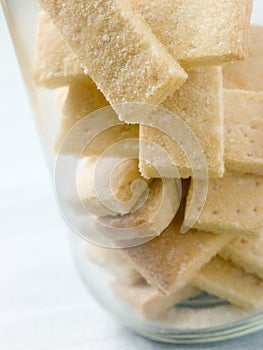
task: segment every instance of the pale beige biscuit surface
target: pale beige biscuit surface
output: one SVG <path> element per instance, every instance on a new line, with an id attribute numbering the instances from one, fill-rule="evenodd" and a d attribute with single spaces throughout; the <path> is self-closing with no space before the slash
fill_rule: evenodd
<path id="1" fill-rule="evenodd" d="M 100 109 L 106 107 L 111 108 L 102 93 L 97 88 L 93 82 L 91 83 L 75 83 L 70 85 L 66 99 L 60 99 L 58 102 L 58 107 L 62 112 L 59 131 L 56 139 L 55 148 L 56 153 L 61 152 L 64 154 L 78 154 L 81 144 L 85 144 L 87 130 L 85 129 L 85 125 L 79 124 L 78 127 L 78 122 L 83 121 L 83 118 Z M 129 125 L 121 123 L 116 114 L 116 126 L 108 129 L 98 134 L 94 134 L 94 139 L 89 143 L 88 147 L 83 154 L 85 156 L 97 156 L 104 152 L 111 144 L 131 138 L 139 139 L 139 129 L 138 125 Z M 105 111 L 105 118 L 107 118 L 107 111 Z M 63 142 L 67 136 L 66 142 Z"/>
<path id="2" fill-rule="evenodd" d="M 58 113 L 61 118 L 63 118 L 63 110 L 65 103 L 66 100 L 69 92 L 69 87 L 67 86 L 63 87 L 61 87 L 56 90 L 55 100 L 57 108 Z"/>
<path id="3" fill-rule="evenodd" d="M 195 296 L 201 292 L 196 288 L 190 287 L 186 287 L 179 291 L 175 293 L 168 295 L 161 294 L 158 290 L 150 286 L 144 281 L 132 286 L 121 283 L 117 281 L 112 284 L 112 288 L 116 295 L 121 298 L 129 304 L 133 306 L 137 310 L 145 317 L 149 319 L 155 319 L 163 313 L 175 305 L 185 300 Z"/>
<path id="4" fill-rule="evenodd" d="M 188 66 L 197 65 L 217 65 L 226 62 L 245 58 L 248 48 L 248 31 L 252 4 L 252 0 L 243 0 L 239 1 L 233 0 L 172 0 L 132 0 L 133 6 L 145 19 L 152 29 L 154 33 L 167 48 L 173 56 L 179 60 L 181 64 Z"/>
<path id="5" fill-rule="evenodd" d="M 109 238 L 113 237 L 114 240 L 122 241 L 134 240 L 146 237 L 153 238 L 160 235 L 169 225 L 175 216 L 180 204 L 180 194 L 178 190 L 178 186 L 174 179 L 154 179 L 149 185 L 149 190 L 146 197 L 142 202 L 140 201 L 137 209 L 129 213 L 122 215 L 112 216 L 109 215 L 98 218 L 99 222 L 103 224 L 105 228 L 105 235 Z M 122 229 L 118 235 L 117 229 Z M 111 227 L 112 229 L 112 236 L 111 233 Z"/>
<path id="6" fill-rule="evenodd" d="M 134 12 L 127 0 L 91 0 L 87 1 L 81 0 L 51 0 L 39 0 L 40 5 L 47 12 L 78 57 L 82 65 L 112 105 L 127 102 L 145 102 L 158 104 L 183 84 L 187 77 L 184 71 L 153 34 L 150 28 L 141 17 Z"/>
<path id="7" fill-rule="evenodd" d="M 235 238 L 221 250 L 219 254 L 223 258 L 232 262 L 236 265 L 239 266 L 249 273 L 256 275 L 263 279 L 263 237 L 247 237 L 243 236 L 245 237 Z"/>
<path id="8" fill-rule="evenodd" d="M 210 68 L 195 68 L 189 71 L 189 78 L 183 86 L 170 97 L 165 100 L 161 106 L 180 118 L 191 130 L 197 139 L 201 147 L 200 153 L 204 152 L 210 177 L 222 177 L 224 170 L 224 128 L 223 105 L 222 74 L 222 68 L 212 67 Z M 155 177 L 160 177 L 159 170 L 167 177 L 175 177 L 175 168 L 177 168 L 181 177 L 186 178 L 192 176 L 192 168 L 194 165 L 190 163 L 189 154 L 185 154 L 179 146 L 172 138 L 177 139 L 178 132 L 182 133 L 185 130 L 170 129 L 169 135 L 157 129 L 144 125 L 140 125 L 140 137 L 141 141 L 140 148 L 140 168 L 143 175 L 148 178 Z M 159 147 L 164 151 L 168 158 L 165 158 L 159 154 Z M 170 115 L 166 122 L 168 126 L 170 123 Z M 191 154 L 198 150 L 192 149 Z M 148 147 L 149 142 L 153 145 Z"/>
<path id="9" fill-rule="evenodd" d="M 229 239 L 226 235 L 220 235 L 192 230 L 188 231 L 185 235 L 180 233 L 181 222 L 181 211 L 174 220 L 164 232 L 158 237 L 143 245 L 123 250 L 125 256 L 135 269 L 139 271 L 149 284 L 167 294 L 177 291 L 184 287 L 193 277 L 196 272 L 214 256 L 219 252 L 224 245 L 228 243 Z"/>
<path id="10" fill-rule="evenodd" d="M 138 166 L 138 159 L 125 159 L 115 166 L 114 160 L 108 158 L 104 160 L 112 163 L 114 168 L 110 174 L 107 174 L 96 171 L 97 164 L 105 159 L 92 158 L 84 158 L 82 163 L 78 170 L 76 182 L 79 197 L 83 204 L 90 214 L 98 216 L 111 215 L 115 216 L 121 213 L 128 213 L 135 209 L 145 190 L 144 183 L 147 187 L 151 180 L 146 180 L 142 179 Z M 134 182 L 137 180 L 142 180 L 143 182 Z"/>
<path id="11" fill-rule="evenodd" d="M 238 90 L 224 90 L 225 116 L 225 166 L 228 171 L 234 173 L 249 173 L 259 175 L 263 175 L 263 92 L 254 92 Z"/>
<path id="12" fill-rule="evenodd" d="M 242 6 L 244 10 L 245 3 L 241 5 L 239 17 L 231 11 L 231 15 L 235 16 L 237 22 L 243 21 L 245 26 L 237 28 L 236 36 L 242 36 L 235 48 L 232 40 L 232 47 L 225 57 L 223 50 L 228 50 L 230 45 L 228 41 L 223 48 L 214 44 L 218 38 L 214 35 L 209 36 L 209 41 L 202 40 L 201 44 L 193 50 L 191 36 L 197 41 L 201 41 L 202 34 L 196 34 L 196 31 L 189 30 L 190 20 L 195 26 L 195 19 L 190 16 L 186 16 L 186 22 L 181 21 L 182 16 L 176 15 L 177 11 L 183 15 L 188 14 L 188 7 L 194 5 L 187 1 L 183 1 L 181 5 L 175 8 L 171 3 L 163 5 L 157 1 L 151 4 L 151 11 L 147 11 L 149 2 L 144 0 L 134 0 L 135 9 L 141 12 L 153 31 L 174 57 L 178 57 L 182 63 L 191 66 L 196 64 L 201 65 L 211 64 L 216 65 L 226 61 L 242 57 L 240 56 L 236 57 L 237 51 L 241 50 L 239 56 L 243 52 L 245 53 L 247 45 L 246 24 L 249 17 L 249 11 L 242 13 Z M 86 71 L 82 68 L 77 56 L 64 39 L 46 13 L 41 13 L 38 24 L 36 50 L 36 55 L 33 73 L 33 77 L 37 85 L 41 87 L 54 88 L 78 81 L 89 81 L 90 79 Z M 195 2 L 198 11 L 194 10 L 196 18 L 201 17 L 204 10 L 204 4 Z M 224 24 L 217 22 L 217 26 L 221 26 L 218 33 Z M 166 20 L 174 17 L 177 20 Z M 218 1 L 216 5 L 223 6 Z M 178 43 L 177 36 L 180 41 L 180 46 Z M 179 20 L 181 25 L 176 25 Z M 226 35 L 225 30 L 221 35 Z M 173 6 L 172 12 L 169 6 Z M 186 36 L 188 36 L 188 40 L 184 40 Z M 167 31 L 162 29 L 167 27 Z M 210 43 L 212 46 L 212 53 L 211 50 Z"/>
<path id="13" fill-rule="evenodd" d="M 206 202 L 200 216 L 194 225 L 195 228 L 209 232 L 244 235 L 251 234 L 263 234 L 263 178 L 258 176 L 249 175 L 245 176 L 231 176 L 226 175 L 223 179 L 210 179 L 208 193 Z M 186 212 L 187 213 L 193 189 L 193 182 L 188 193 Z"/>
<path id="14" fill-rule="evenodd" d="M 83 68 L 81 68 L 80 62 L 75 54 L 65 41 L 63 37 L 49 18 L 46 13 L 42 12 L 39 17 L 36 40 L 36 47 L 35 58 L 32 75 L 35 82 L 38 87 L 41 87 L 53 89 L 59 87 L 64 86 L 77 81 L 90 82 L 91 80 L 89 76 L 85 73 Z"/>
<path id="15" fill-rule="evenodd" d="M 263 306 L 263 280 L 262 280 L 255 276 L 247 273 L 245 271 L 218 257 L 215 257 L 197 273 L 192 282 L 195 285 L 199 288 L 206 291 L 211 294 L 215 295 L 220 298 L 225 299 L 232 303 L 247 309 L 255 309 L 259 311 Z"/>
<path id="16" fill-rule="evenodd" d="M 139 282 L 142 278 L 140 274 L 133 268 L 131 266 L 122 256 L 118 249 L 105 248 L 86 242 L 85 247 L 85 252 L 91 260 L 100 266 L 110 271 L 117 277 L 119 281 L 128 285 L 133 285 Z"/>
<path id="17" fill-rule="evenodd" d="M 263 69 L 262 65 L 263 49 L 263 43 L 262 39 L 263 35 L 263 26 L 252 25 L 250 28 L 250 37 L 249 52 L 248 56 L 246 60 L 242 62 L 235 62 L 224 66 L 224 87 L 230 89 L 239 89 L 257 91 L 263 91 Z"/>

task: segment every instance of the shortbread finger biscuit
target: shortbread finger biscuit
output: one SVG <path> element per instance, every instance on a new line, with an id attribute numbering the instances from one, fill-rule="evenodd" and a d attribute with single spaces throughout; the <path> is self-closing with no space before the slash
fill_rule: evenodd
<path id="1" fill-rule="evenodd" d="M 222 73 L 221 68 L 213 67 L 209 68 L 195 68 L 188 72 L 189 77 L 185 84 L 177 91 L 171 97 L 167 98 L 161 106 L 174 114 L 182 120 L 190 128 L 197 139 L 206 157 L 209 173 L 211 177 L 222 177 L 224 170 L 224 131 L 223 108 Z M 143 175 L 148 178 L 161 176 L 156 169 L 167 177 L 175 177 L 175 168 L 177 168 L 182 178 L 189 178 L 192 174 L 192 165 L 188 158 L 189 154 L 185 154 L 179 146 L 170 136 L 157 129 L 144 125 L 140 125 L 140 160 L 141 158 L 140 168 Z M 182 132 L 171 128 L 170 134 L 176 141 L 178 132 Z M 166 159 L 159 154 L 158 146 L 169 156 Z M 169 118 L 166 125 L 170 124 Z M 153 145 L 148 147 L 149 142 Z M 196 152 L 193 148 L 192 153 Z"/>
<path id="2" fill-rule="evenodd" d="M 225 166 L 228 171 L 242 174 L 246 173 L 250 173 L 258 175 L 263 175 L 263 92 L 254 92 L 238 90 L 224 90 L 225 116 Z"/>
<path id="3" fill-rule="evenodd" d="M 263 279 L 263 237 L 245 237 L 235 238 L 220 251 L 219 255 L 226 260 L 230 261 L 236 265 L 242 268 L 249 273 L 256 275 L 262 279 Z"/>
<path id="4" fill-rule="evenodd" d="M 97 88 L 93 82 L 91 83 L 75 83 L 70 85 L 68 94 L 65 100 L 59 100 L 58 105 L 59 109 L 63 111 L 61 118 L 59 131 L 55 143 L 55 153 L 61 152 L 64 154 L 78 154 L 82 144 L 85 144 L 87 130 L 82 124 L 76 125 L 92 113 L 105 107 L 111 108 L 102 93 Z M 134 138 L 138 139 L 139 135 L 139 129 L 138 125 L 128 125 L 120 122 L 116 114 L 116 126 L 108 129 L 98 135 L 94 134 L 94 139 L 89 143 L 88 147 L 83 154 L 83 156 L 97 156 L 101 154 L 111 145 L 130 138 Z M 105 111 L 105 118 L 107 118 L 107 111 Z M 63 143 L 66 137 L 67 135 L 67 140 Z M 59 105 L 63 102 L 63 106 Z"/>
<path id="5" fill-rule="evenodd" d="M 239 1 L 233 0 L 181 0 L 177 1 L 165 0 L 161 1 L 157 0 L 131 0 L 133 6 L 144 18 L 151 28 L 153 32 L 167 48 L 174 57 L 179 60 L 182 65 L 190 66 L 197 65 L 201 66 L 208 65 L 219 65 L 226 62 L 245 58 L 248 48 L 248 31 L 252 5 L 252 0 L 243 0 Z"/>
<path id="6" fill-rule="evenodd" d="M 105 268 L 112 272 L 117 277 L 119 281 L 128 285 L 133 285 L 139 282 L 142 278 L 140 274 L 124 259 L 118 249 L 113 249 L 100 247 L 90 243 L 86 242 L 85 247 L 85 251 L 89 258 L 97 264 L 104 268 Z"/>
<path id="7" fill-rule="evenodd" d="M 253 176 L 226 176 L 221 179 L 210 179 L 208 193 L 205 205 L 200 216 L 194 224 L 195 228 L 209 232 L 244 235 L 251 234 L 259 234 L 263 233 L 263 177 Z M 190 202 L 193 190 L 193 182 L 187 197 L 186 216 L 188 212 L 188 206 Z"/>
<path id="8" fill-rule="evenodd" d="M 166 230 L 158 237 L 140 246 L 122 250 L 122 252 L 135 269 L 140 272 L 149 284 L 154 287 L 167 294 L 175 292 L 186 286 L 193 277 L 196 272 L 214 256 L 221 250 L 223 246 L 229 242 L 227 235 L 218 235 L 194 230 L 190 230 L 185 234 L 180 234 L 180 228 L 182 221 L 180 212 Z"/>
<path id="9" fill-rule="evenodd" d="M 155 319 L 163 313 L 175 305 L 183 301 L 193 297 L 201 292 L 196 288 L 190 287 L 186 287 L 179 291 L 175 293 L 168 295 L 161 294 L 158 290 L 150 286 L 144 281 L 132 286 L 121 283 L 117 281 L 112 284 L 112 288 L 116 295 L 132 306 L 137 310 L 145 317 L 149 319 Z"/>
<path id="10" fill-rule="evenodd" d="M 149 27 L 140 16 L 135 13 L 127 0 L 91 0 L 87 1 L 81 0 L 39 0 L 40 5 L 49 15 L 79 58 L 80 62 L 103 93 L 112 105 L 127 102 L 141 102 L 159 104 L 183 84 L 187 77 L 184 71 L 153 34 Z"/>
<path id="11" fill-rule="evenodd" d="M 36 48 L 34 65 L 33 70 L 33 78 L 37 86 L 52 89 L 67 85 L 76 81 L 91 82 L 90 78 L 84 71 L 77 57 L 65 41 L 63 37 L 49 18 L 45 12 L 42 12 L 39 17 L 38 24 L 36 42 Z"/>
<path id="12" fill-rule="evenodd" d="M 108 238 L 119 242 L 120 244 L 123 240 L 125 248 L 127 246 L 126 242 L 146 237 L 153 238 L 160 235 L 169 225 L 177 213 L 181 200 L 177 182 L 173 179 L 154 179 L 150 184 L 148 193 L 145 200 L 139 202 L 139 208 L 127 214 L 114 216 L 110 215 L 98 218 L 99 222 L 105 227 L 105 234 Z M 103 232 L 102 227 L 100 232 Z M 135 246 L 133 244 L 128 246 Z"/>
<path id="13" fill-rule="evenodd" d="M 223 70 L 224 74 L 224 87 L 230 89 L 239 89 L 257 91 L 263 91 L 263 69 L 262 65 L 263 49 L 263 43 L 262 39 L 263 35 L 263 26 L 252 25 L 250 28 L 250 41 L 249 54 L 246 60 L 242 62 L 237 62 L 225 65 Z"/>
<path id="14" fill-rule="evenodd" d="M 198 272 L 191 283 L 203 290 L 220 298 L 227 300 L 233 304 L 249 309 L 258 309 L 263 307 L 263 281 L 256 276 L 246 273 L 245 271 L 218 257 L 215 257 Z"/>
<path id="15" fill-rule="evenodd" d="M 114 164 L 114 168 L 111 174 L 100 173 L 96 172 L 97 163 L 103 160 L 94 157 L 83 159 L 83 163 L 78 171 L 76 183 L 79 197 L 83 204 L 90 214 L 98 216 L 113 215 L 128 213 L 134 210 L 140 199 L 151 181 L 143 179 L 139 171 L 137 159 L 125 159 L 116 166 L 112 159 L 108 158 L 105 160 Z M 134 183 L 136 180 L 141 180 L 141 182 Z"/>

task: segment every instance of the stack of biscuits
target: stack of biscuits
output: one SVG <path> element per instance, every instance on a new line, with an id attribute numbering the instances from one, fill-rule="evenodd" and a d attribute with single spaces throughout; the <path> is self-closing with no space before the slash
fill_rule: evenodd
<path id="1" fill-rule="evenodd" d="M 57 89 L 56 99 L 59 111 L 60 127 L 54 146 L 55 153 L 78 156 L 80 146 L 90 130 L 76 126 L 82 119 L 105 107 L 112 111 L 117 127 L 108 129 L 94 138 L 82 155 L 83 167 L 77 179 L 77 185 L 80 198 L 88 207 L 90 212 L 105 224 L 134 228 L 134 232 L 147 239 L 146 243 L 136 246 L 113 250 L 86 243 L 86 254 L 97 264 L 110 271 L 116 277 L 111 287 L 116 296 L 148 318 L 154 319 L 175 305 L 203 291 L 246 309 L 263 309 L 263 65 L 263 27 L 249 24 L 253 0 L 88 0 L 38 0 L 41 7 L 38 22 L 33 78 L 38 88 Z M 126 113 L 120 106 L 127 103 L 158 106 L 162 109 L 170 112 L 166 122 L 169 127 L 171 113 L 188 126 L 198 141 L 206 160 L 208 175 L 208 192 L 205 204 L 201 208 L 193 226 L 185 234 L 180 232 L 185 217 L 191 214 L 190 205 L 194 190 L 195 181 L 189 156 L 174 140 L 180 131 L 171 127 L 168 134 L 151 126 L 153 115 L 146 124 L 140 113 Z M 120 204 L 118 213 L 102 205 L 96 195 L 94 176 L 97 161 L 103 152 L 117 142 L 122 142 L 128 139 L 138 140 L 138 157 L 124 160 L 112 175 L 111 189 Z M 148 185 L 148 197 L 143 206 L 135 211 L 130 184 L 137 180 L 142 180 Z M 178 197 L 178 187 L 175 179 L 182 181 L 182 197 Z M 152 218 L 151 213 L 160 210 L 158 217 Z M 143 224 L 143 232 L 137 228 Z"/>

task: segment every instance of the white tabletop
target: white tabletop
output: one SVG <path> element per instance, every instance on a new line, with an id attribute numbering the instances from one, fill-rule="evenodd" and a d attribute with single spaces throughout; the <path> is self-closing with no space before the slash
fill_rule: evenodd
<path id="1" fill-rule="evenodd" d="M 1 118 L 0 155 L 1 162 L 0 183 L 0 350 L 75 350 L 94 349 L 121 350 L 144 349 L 142 350 L 181 349 L 179 346 L 156 344 L 133 334 L 114 321 L 105 311 L 101 309 L 86 291 L 73 265 L 64 224 L 57 210 L 51 184 L 37 137 L 33 119 L 3 17 L 0 12 L 0 114 Z M 228 343 L 194 347 L 198 349 L 227 349 L 231 348 L 261 350 L 263 346 L 263 332 Z M 181 347 L 186 350 L 191 347 Z"/>

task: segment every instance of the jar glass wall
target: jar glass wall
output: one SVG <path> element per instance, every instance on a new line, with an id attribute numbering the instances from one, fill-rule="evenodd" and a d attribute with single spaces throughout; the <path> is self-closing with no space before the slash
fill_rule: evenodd
<path id="1" fill-rule="evenodd" d="M 70 84 L 49 82 L 46 75 L 46 84 L 53 84 L 52 88 L 37 87 L 32 77 L 32 73 L 36 57 L 36 33 L 40 33 L 39 24 L 40 8 L 36 0 L 17 1 L 13 0 L 1 0 L 2 5 L 13 41 L 36 120 L 40 137 L 50 170 L 55 176 L 58 201 L 65 219 L 69 225 L 69 236 L 75 261 L 84 283 L 97 301 L 123 324 L 140 334 L 152 339 L 166 342 L 191 344 L 213 342 L 234 338 L 263 329 L 263 312 L 259 308 L 253 309 L 242 307 L 201 290 L 190 279 L 183 288 L 168 293 L 161 283 L 159 290 L 147 284 L 144 278 L 148 269 L 142 266 L 143 274 L 138 267 L 137 257 L 132 249 L 140 244 L 150 244 L 151 235 L 141 235 L 141 231 L 131 236 L 128 243 L 120 238 L 123 231 L 119 232 L 113 246 L 109 244 L 113 237 L 108 226 L 122 223 L 122 218 L 112 220 L 112 208 L 106 205 L 102 207 L 94 200 L 94 191 L 88 189 L 84 196 L 88 198 L 84 204 L 94 219 L 98 210 L 103 213 L 99 228 L 97 220 L 88 223 L 84 217 L 83 206 L 75 203 L 81 191 L 81 182 L 74 187 L 74 195 L 67 192 L 67 183 L 65 179 L 62 187 L 59 182 L 63 176 L 74 183 L 74 175 L 79 174 L 84 169 L 94 165 L 90 160 L 84 164 L 76 156 L 77 152 L 84 160 L 82 139 L 78 129 L 74 135 L 64 130 L 64 143 L 59 153 L 54 151 L 54 146 L 57 142 L 57 136 L 61 131 L 61 114 L 65 112 L 65 99 L 67 95 L 67 112 L 81 113 L 83 100 L 79 97 L 85 94 L 86 88 L 92 86 L 85 80 L 75 80 Z M 94 119 L 103 117 L 107 113 L 108 123 L 105 130 L 98 127 L 97 134 L 105 132 L 106 137 L 112 137 L 121 144 L 121 153 L 116 158 L 116 149 L 110 149 L 109 158 L 115 158 L 119 160 L 128 154 L 134 162 L 119 168 L 117 174 L 118 182 L 123 185 L 123 173 L 128 174 L 132 165 L 136 164 L 137 141 L 131 141 L 126 147 L 122 144 L 123 140 L 115 132 L 107 134 L 107 128 L 117 127 L 131 140 L 136 140 L 136 126 L 125 130 L 126 126 L 118 126 L 109 105 L 99 95 L 99 106 L 104 108 L 102 115 L 98 114 L 93 115 Z M 158 220 L 158 230 L 161 230 L 163 216 L 174 216 L 180 203 L 165 202 L 162 214 Z M 260 0 L 255 0 L 252 15 L 252 23 L 263 25 L 263 8 Z M 182 198 L 187 183 L 176 183 L 176 187 L 167 181 L 167 191 L 179 190 Z M 211 259 L 216 253 L 210 242 L 202 241 L 199 245 L 200 251 L 208 250 Z M 94 176 L 100 182 L 100 175 L 109 174 L 112 169 L 105 162 Z M 103 135 L 98 142 L 92 138 L 90 140 L 91 148 L 103 148 Z M 214 264 L 220 271 L 227 267 L 220 256 Z M 129 212 L 129 208 L 137 208 L 135 201 L 122 208 L 124 217 Z M 78 151 L 74 150 L 75 156 L 71 157 L 72 144 L 77 140 L 80 144 Z M 148 179 L 146 185 L 153 186 L 155 196 L 158 191 L 158 184 L 156 180 L 153 185 Z M 140 175 L 131 173 L 128 184 L 138 179 Z M 142 195 L 144 187 L 137 186 L 138 197 L 145 199 Z M 150 232 L 157 227 L 156 220 L 152 225 L 145 228 Z M 145 264 L 147 252 L 142 249 L 140 253 L 144 255 L 141 259 Z M 121 199 L 126 188 L 119 185 Z M 81 75 L 76 67 L 73 79 Z M 88 130 L 90 124 L 83 124 L 80 128 Z M 234 275 L 242 274 L 237 266 Z M 59 58 L 58 51 L 54 60 L 56 65 Z M 72 173 L 66 171 L 70 166 L 74 166 Z M 148 282 L 154 285 L 151 273 Z M 156 251 L 153 247 L 149 254 L 155 255 Z M 179 261 L 179 265 L 183 270 L 185 267 Z M 57 74 L 56 79 L 65 79 Z M 105 33 L 104 40 L 109 41 Z M 74 206 L 74 215 L 70 214 Z M 158 267 L 162 275 L 162 266 Z M 88 180 L 84 178 L 84 186 Z M 169 212 L 171 205 L 173 210 Z"/>

